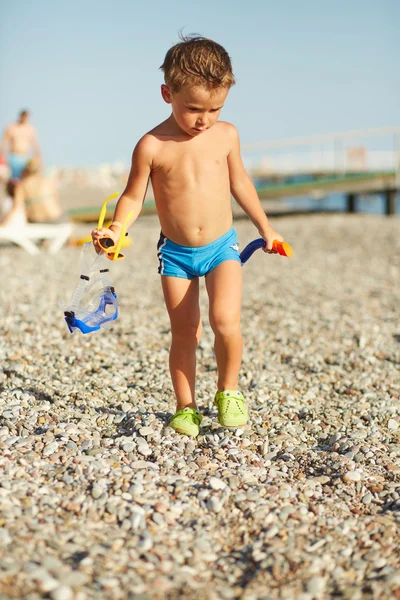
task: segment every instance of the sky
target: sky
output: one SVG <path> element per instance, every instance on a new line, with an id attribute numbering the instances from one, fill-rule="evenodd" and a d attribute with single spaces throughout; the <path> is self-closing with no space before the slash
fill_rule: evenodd
<path id="1" fill-rule="evenodd" d="M 14 121 L 22 108 L 29 109 L 41 143 L 45 162 L 48 166 L 85 167 L 117 161 L 129 164 L 133 148 L 142 135 L 169 116 L 170 110 L 159 95 L 163 77 L 159 68 L 169 47 L 179 40 L 179 32 L 200 34 L 213 39 L 225 47 L 230 54 L 237 83 L 231 90 L 220 118 L 235 123 L 243 144 L 255 142 L 360 129 L 400 125 L 400 37 L 397 32 L 400 21 L 400 0 L 394 0 L 222 0 L 64 0 L 0 0 L 0 129 Z"/>

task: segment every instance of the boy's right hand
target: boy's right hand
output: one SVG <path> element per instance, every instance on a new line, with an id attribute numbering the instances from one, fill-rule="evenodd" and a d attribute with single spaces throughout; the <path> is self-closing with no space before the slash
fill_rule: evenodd
<path id="1" fill-rule="evenodd" d="M 118 234 L 112 230 L 107 228 L 103 228 L 99 229 L 95 228 L 91 233 L 93 244 L 95 249 L 98 254 L 104 251 L 100 246 L 99 241 L 101 238 L 108 237 L 112 239 L 115 246 L 117 243 L 119 238 L 119 234 Z"/>

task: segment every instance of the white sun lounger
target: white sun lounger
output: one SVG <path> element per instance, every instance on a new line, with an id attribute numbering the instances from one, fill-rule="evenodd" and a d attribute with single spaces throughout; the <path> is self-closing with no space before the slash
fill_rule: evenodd
<path id="1" fill-rule="evenodd" d="M 56 254 L 67 241 L 72 232 L 72 226 L 70 223 L 54 224 L 36 224 L 26 223 L 24 215 L 21 214 L 16 216 L 10 224 L 4 227 L 0 226 L 0 244 L 3 242 L 10 242 L 18 245 L 32 255 L 36 255 L 40 253 L 40 249 L 38 243 L 45 239 L 49 243 L 46 249 L 50 254 Z"/>

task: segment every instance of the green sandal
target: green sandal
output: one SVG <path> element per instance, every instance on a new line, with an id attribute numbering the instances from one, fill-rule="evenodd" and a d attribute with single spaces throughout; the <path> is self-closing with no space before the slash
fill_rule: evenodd
<path id="1" fill-rule="evenodd" d="M 199 433 L 200 425 L 202 420 L 202 416 L 197 409 L 187 407 L 176 412 L 169 422 L 169 427 L 173 428 L 176 432 L 192 437 L 196 437 Z"/>
<path id="2" fill-rule="evenodd" d="M 218 409 L 218 420 L 221 425 L 225 427 L 238 427 L 246 424 L 248 420 L 248 412 L 243 394 L 241 392 L 232 390 L 224 390 L 226 391 L 217 392 L 214 400 L 214 404 Z"/>

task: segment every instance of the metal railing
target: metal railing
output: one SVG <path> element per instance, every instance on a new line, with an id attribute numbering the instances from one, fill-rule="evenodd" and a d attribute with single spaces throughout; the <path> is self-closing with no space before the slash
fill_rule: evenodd
<path id="1" fill-rule="evenodd" d="M 385 127 L 379 128 L 348 131 L 336 133 L 257 142 L 242 144 L 242 151 L 247 168 L 255 174 L 274 175 L 291 175 L 307 173 L 338 173 L 378 171 L 389 171 L 396 172 L 398 183 L 400 179 L 400 127 Z"/>

